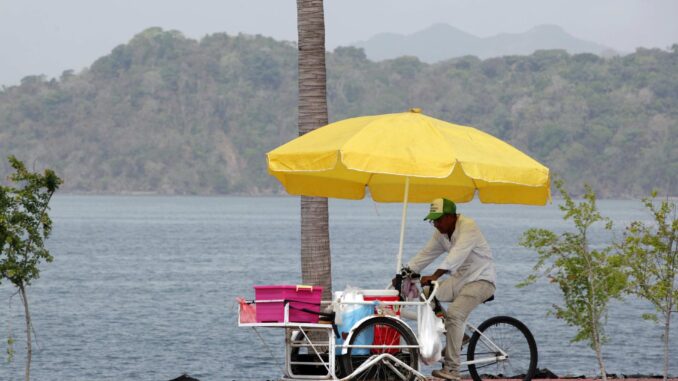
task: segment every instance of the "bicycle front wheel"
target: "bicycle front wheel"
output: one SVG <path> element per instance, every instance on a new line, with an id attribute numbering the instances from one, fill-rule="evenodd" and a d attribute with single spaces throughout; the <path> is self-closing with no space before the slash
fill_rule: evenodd
<path id="1" fill-rule="evenodd" d="M 506 316 L 496 316 L 485 321 L 478 327 L 478 331 L 474 332 L 469 342 L 467 356 L 469 373 L 474 381 L 481 381 L 485 378 L 515 378 L 530 381 L 536 372 L 538 359 L 537 346 L 533 336 L 527 327 L 517 319 Z"/>

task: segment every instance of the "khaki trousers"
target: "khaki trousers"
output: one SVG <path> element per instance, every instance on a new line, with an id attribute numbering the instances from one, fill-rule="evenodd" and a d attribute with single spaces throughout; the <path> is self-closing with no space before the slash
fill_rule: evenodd
<path id="1" fill-rule="evenodd" d="M 439 300 L 445 302 L 451 300 L 445 317 L 446 337 L 447 342 L 444 357 L 444 368 L 457 376 L 459 375 L 460 361 L 460 351 L 463 339 L 465 323 L 471 311 L 495 293 L 495 287 L 491 282 L 481 280 L 472 282 L 466 284 L 458 291 L 458 295 L 454 295 L 452 284 L 445 282 L 441 285 Z"/>

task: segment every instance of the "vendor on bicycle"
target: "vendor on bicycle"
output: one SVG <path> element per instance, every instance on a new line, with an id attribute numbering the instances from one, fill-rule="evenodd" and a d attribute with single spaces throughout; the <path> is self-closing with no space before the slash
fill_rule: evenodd
<path id="1" fill-rule="evenodd" d="M 465 322 L 472 310 L 492 296 L 495 291 L 496 274 L 491 249 L 474 221 L 470 218 L 456 213 L 456 204 L 451 200 L 440 198 L 431 203 L 429 214 L 425 217 L 436 229 L 428 243 L 409 261 L 408 266 L 412 271 L 419 273 L 439 256 L 445 253 L 445 258 L 432 275 L 420 277 L 423 286 L 447 274 L 451 275 L 439 284 L 437 296 L 440 301 L 451 302 L 444 317 L 447 343 L 444 353 L 443 369 L 432 371 L 432 376 L 449 380 L 460 380 L 460 352 L 463 342 Z"/>

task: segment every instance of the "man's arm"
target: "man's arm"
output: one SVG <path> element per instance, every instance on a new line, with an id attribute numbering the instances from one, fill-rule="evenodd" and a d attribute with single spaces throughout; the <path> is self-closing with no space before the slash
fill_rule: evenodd
<path id="1" fill-rule="evenodd" d="M 408 262 L 407 266 L 414 272 L 419 273 L 427 266 L 443 253 L 446 251 L 444 249 L 438 241 L 436 232 L 434 232 L 431 238 L 425 246 Z"/>
<path id="2" fill-rule="evenodd" d="M 447 273 L 448 273 L 448 271 L 443 269 L 437 269 L 432 275 L 428 276 L 422 276 L 420 281 L 422 285 L 426 285 L 433 281 L 437 281 L 441 276 Z"/>
<path id="3" fill-rule="evenodd" d="M 460 230 L 454 245 L 450 250 L 445 260 L 441 263 L 439 268 L 431 275 L 427 276 L 422 276 L 420 281 L 422 285 L 428 284 L 432 281 L 436 281 L 443 275 L 447 273 L 454 274 L 461 265 L 466 259 L 472 250 L 476 245 L 478 235 L 474 233 L 478 231 L 475 225 L 471 226 L 466 225 L 462 230 Z"/>

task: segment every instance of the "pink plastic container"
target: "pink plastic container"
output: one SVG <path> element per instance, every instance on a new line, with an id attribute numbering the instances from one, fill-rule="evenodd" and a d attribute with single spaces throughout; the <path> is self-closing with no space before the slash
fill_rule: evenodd
<path id="1" fill-rule="evenodd" d="M 254 286 L 256 303 L 256 321 L 259 323 L 284 322 L 284 300 L 288 301 L 290 305 L 289 312 L 289 322 L 313 323 L 317 323 L 320 317 L 316 314 L 299 310 L 304 309 L 315 311 L 320 311 L 320 304 L 322 293 L 322 287 L 295 285 L 265 285 L 261 286 Z M 278 302 L 263 302 L 267 300 L 282 300 Z"/>

